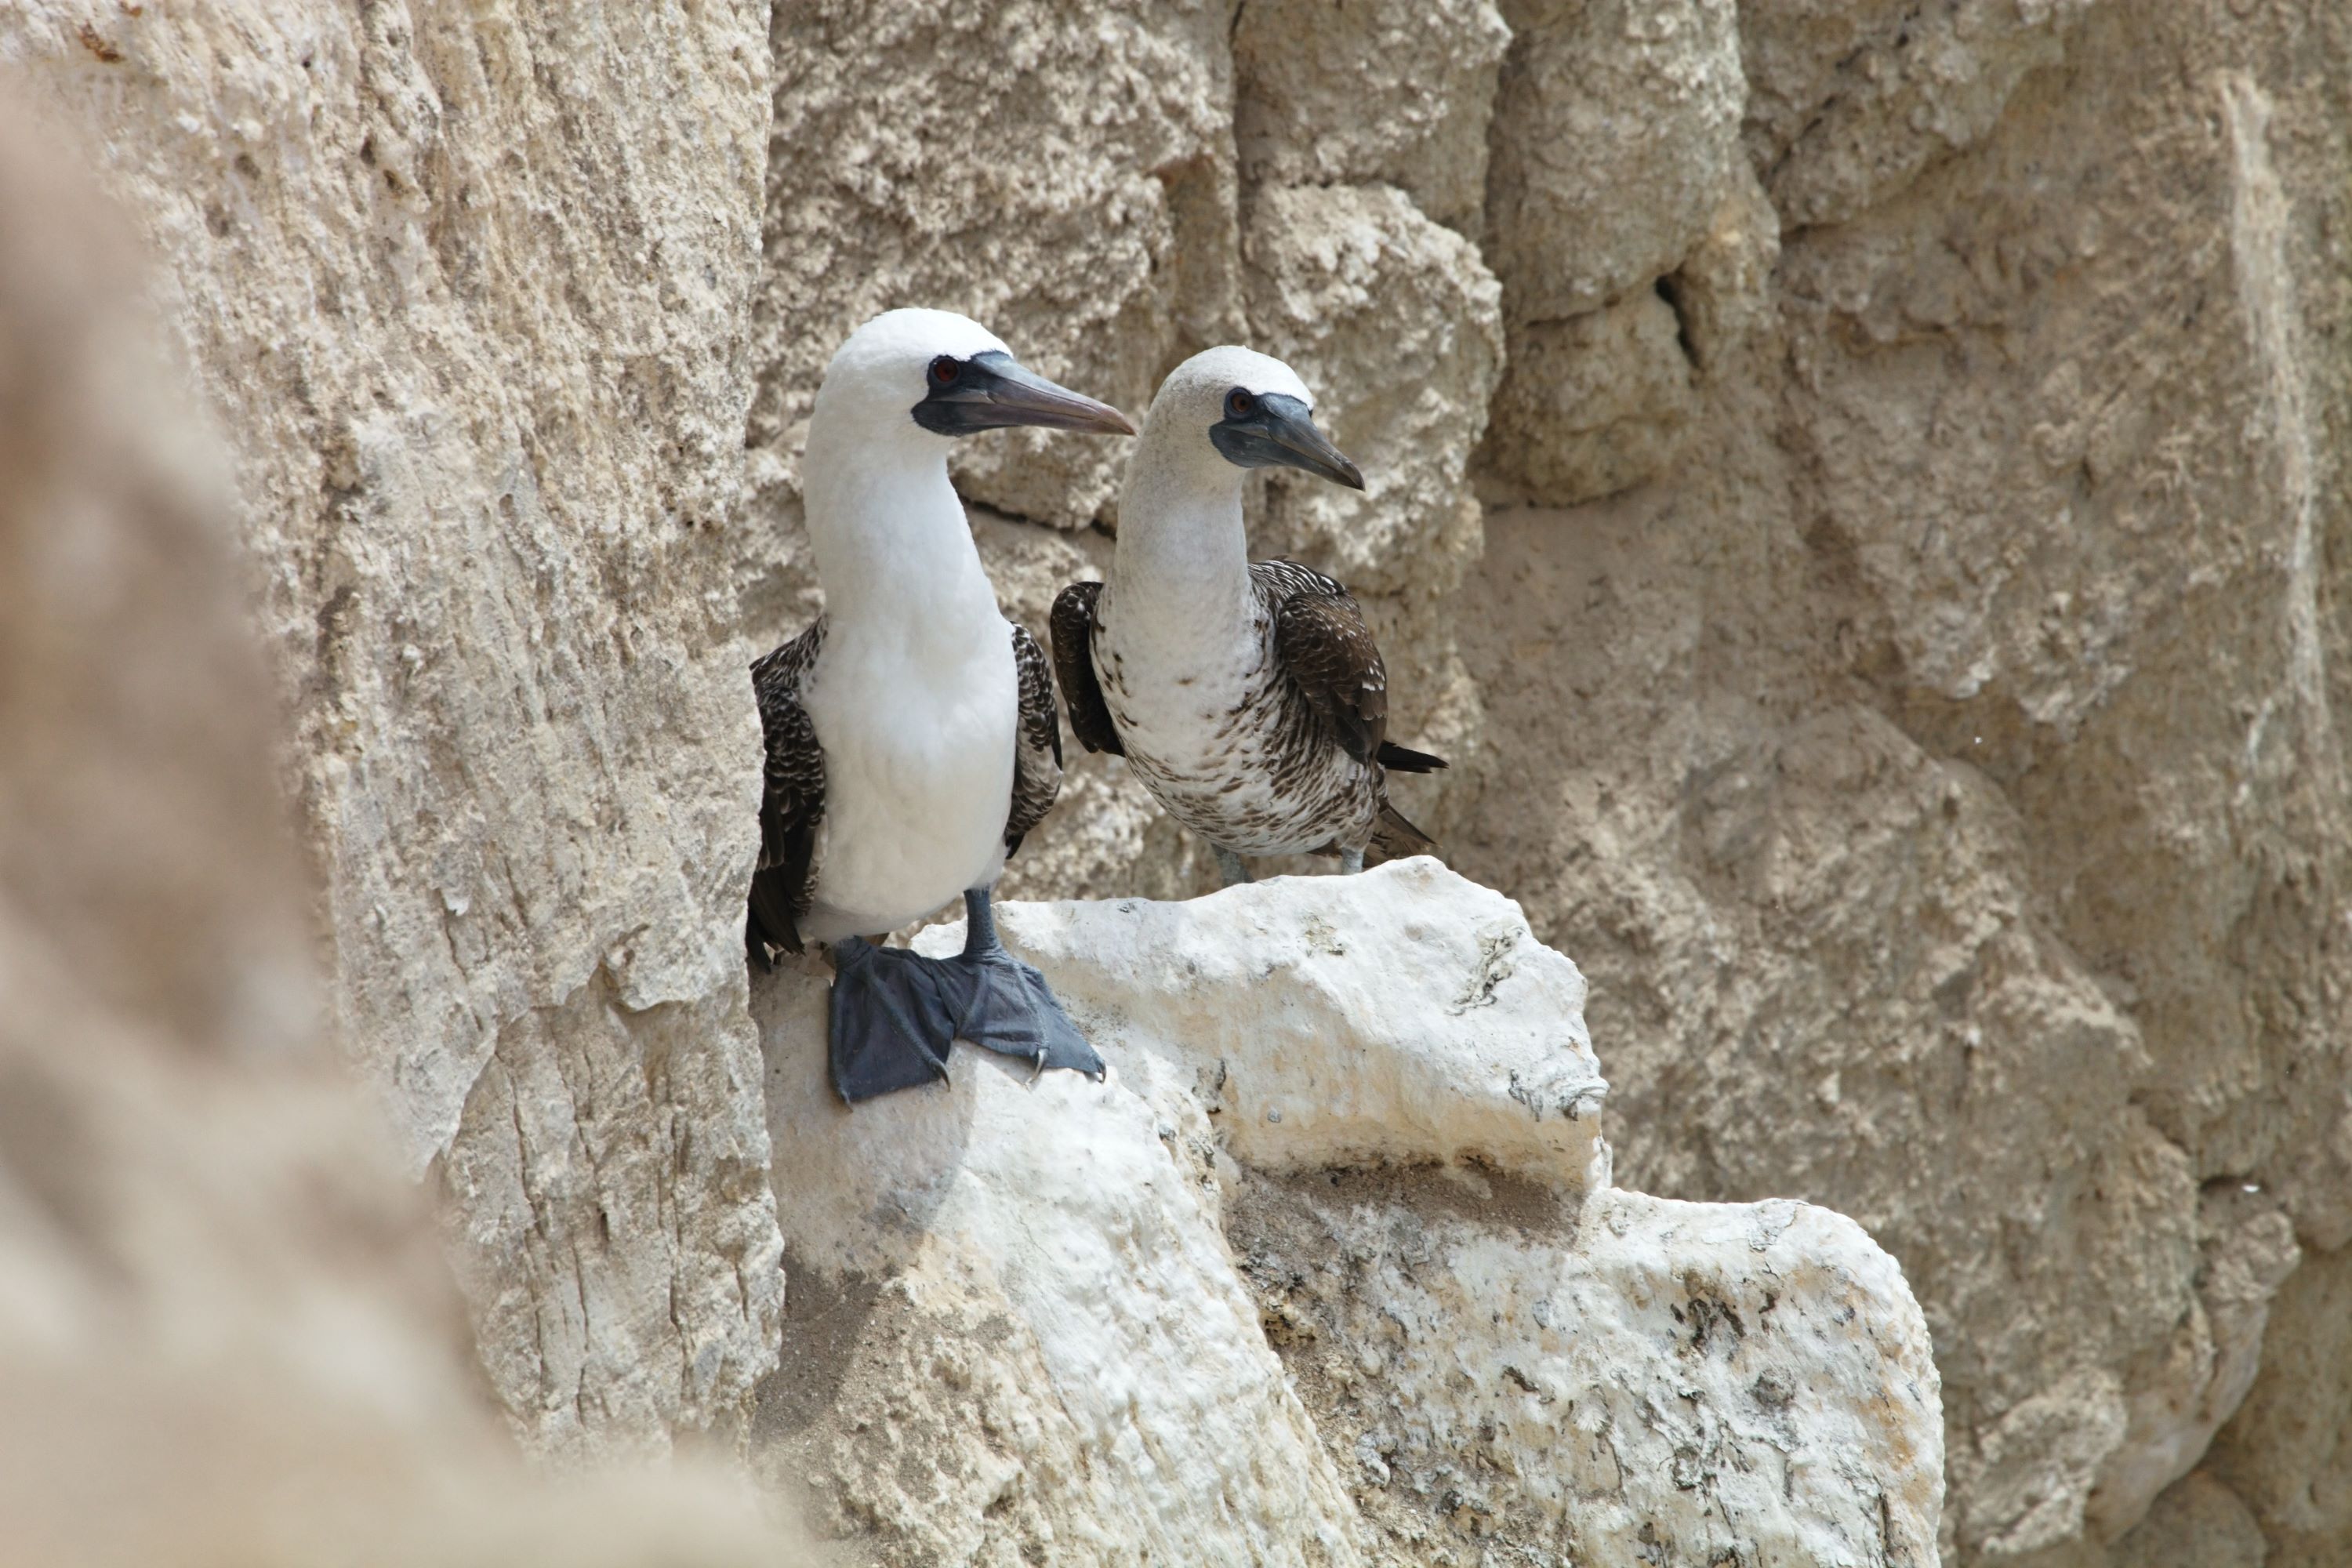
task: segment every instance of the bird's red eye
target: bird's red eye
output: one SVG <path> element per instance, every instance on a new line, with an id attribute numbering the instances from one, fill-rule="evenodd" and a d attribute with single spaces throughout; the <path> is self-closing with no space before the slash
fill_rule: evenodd
<path id="1" fill-rule="evenodd" d="M 1234 417 L 1246 416 L 1254 408 L 1256 401 L 1247 391 L 1235 387 L 1230 393 L 1226 404 L 1228 416 Z"/>
<path id="2" fill-rule="evenodd" d="M 943 387 L 953 384 L 960 376 L 962 367 L 960 362 L 951 356 L 942 355 L 932 360 L 929 368 L 929 378 L 934 384 Z"/>

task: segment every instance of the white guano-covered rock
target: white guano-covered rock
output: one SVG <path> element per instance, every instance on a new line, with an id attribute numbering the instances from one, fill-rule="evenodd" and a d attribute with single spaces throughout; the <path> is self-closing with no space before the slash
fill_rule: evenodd
<path id="1" fill-rule="evenodd" d="M 1360 878 L 1286 878 L 1171 904 L 1133 900 L 1023 906 L 1015 917 L 1019 950 L 1045 972 L 1081 1022 L 1150 1054 L 1199 1098 L 1232 1155 L 1268 1173 L 1343 1165 L 1474 1160 L 1538 1181 L 1605 1184 L 1599 1113 L 1606 1090 L 1582 1021 L 1584 983 L 1570 962 L 1536 942 L 1513 902 L 1418 858 Z"/>
<path id="2" fill-rule="evenodd" d="M 765 1386 L 752 1438 L 777 1475 L 807 1478 L 823 1523 L 897 1562 L 996 1563 L 1045 1550 L 1108 1562 L 1363 1563 L 1467 1562 L 1725 1561 L 1931 1564 L 1941 1495 L 1940 1406 L 1923 1323 L 1895 1264 L 1849 1220 L 1798 1203 L 1694 1206 L 1613 1190 L 1597 1116 L 1605 1089 L 1582 1026 L 1583 984 L 1571 963 L 1535 942 L 1515 904 L 1421 858 L 1356 877 L 1281 878 L 1188 901 L 1000 905 L 1007 942 L 1041 967 L 1110 1064 L 1103 1084 L 957 1049 L 950 1083 L 843 1110 L 824 1078 L 822 973 L 813 964 L 759 989 L 777 1177 L 803 1353 Z M 952 925 L 918 937 L 927 952 L 961 942 Z"/>
<path id="3" fill-rule="evenodd" d="M 1006 1563 L 1055 1543 L 1077 1560 L 1110 1563 L 1361 1563 L 1351 1510 L 1310 1420 L 1255 1325 L 1256 1307 L 1232 1269 L 1219 1229 L 1209 1121 L 1167 1067 L 1144 1059 L 1100 1083 L 957 1049 L 952 1084 L 843 1109 L 824 1076 L 822 976 L 792 973 L 754 994 L 766 1026 L 776 1184 L 795 1281 L 792 1324 L 798 1350 L 764 1389 L 753 1436 L 778 1476 L 814 1487 L 835 1532 L 878 1535 L 891 1562 Z"/>

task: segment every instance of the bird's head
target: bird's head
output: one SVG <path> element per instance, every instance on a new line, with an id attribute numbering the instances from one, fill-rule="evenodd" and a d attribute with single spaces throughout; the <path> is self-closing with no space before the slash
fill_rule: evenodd
<path id="1" fill-rule="evenodd" d="M 1163 383 L 1146 418 L 1147 442 L 1164 441 L 1182 444 L 1184 457 L 1199 461 L 1210 456 L 1238 469 L 1289 466 L 1360 491 L 1365 487 L 1360 471 L 1313 423 L 1313 396 L 1298 376 L 1279 360 L 1235 345 L 1207 349 L 1181 364 Z"/>
<path id="2" fill-rule="evenodd" d="M 818 393 L 814 416 L 824 423 L 856 426 L 866 438 L 899 437 L 921 443 L 1019 425 L 1133 436 L 1136 428 L 1117 408 L 1068 390 L 1021 366 L 1002 341 L 961 314 L 925 309 L 898 309 L 876 316 L 853 332 L 830 361 Z"/>

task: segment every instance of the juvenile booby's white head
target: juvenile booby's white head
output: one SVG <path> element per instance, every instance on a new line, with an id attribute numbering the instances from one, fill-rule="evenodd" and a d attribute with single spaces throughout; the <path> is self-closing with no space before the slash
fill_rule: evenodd
<path id="1" fill-rule="evenodd" d="M 1183 363 L 1164 380 L 1146 417 L 1144 436 L 1134 459 L 1139 468 L 1191 473 L 1199 481 L 1238 479 L 1230 470 L 1278 466 L 1293 467 L 1354 489 L 1363 489 L 1361 472 L 1313 423 L 1314 398 L 1301 379 L 1283 362 L 1240 346 L 1229 345 L 1206 350 Z"/>
<path id="2" fill-rule="evenodd" d="M 871 319 L 850 335 L 828 364 L 813 409 L 811 443 L 818 444 L 820 429 L 829 436 L 852 434 L 861 442 L 941 449 L 948 439 L 993 428 L 1024 426 L 1132 435 L 1135 427 L 1117 409 L 1054 384 L 1020 365 L 1002 341 L 965 316 L 936 310 L 899 308 Z"/>

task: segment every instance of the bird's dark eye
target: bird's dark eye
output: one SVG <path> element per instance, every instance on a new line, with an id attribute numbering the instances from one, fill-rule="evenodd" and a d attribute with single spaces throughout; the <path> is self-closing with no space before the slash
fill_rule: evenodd
<path id="1" fill-rule="evenodd" d="M 953 384 L 960 376 L 963 368 L 962 363 L 952 356 L 941 355 L 933 360 L 929 366 L 929 377 L 934 385 L 944 387 Z"/>
<path id="2" fill-rule="evenodd" d="M 1254 410 L 1256 400 L 1251 394 L 1237 386 L 1230 392 L 1226 400 L 1226 413 L 1228 417 L 1244 417 Z"/>

